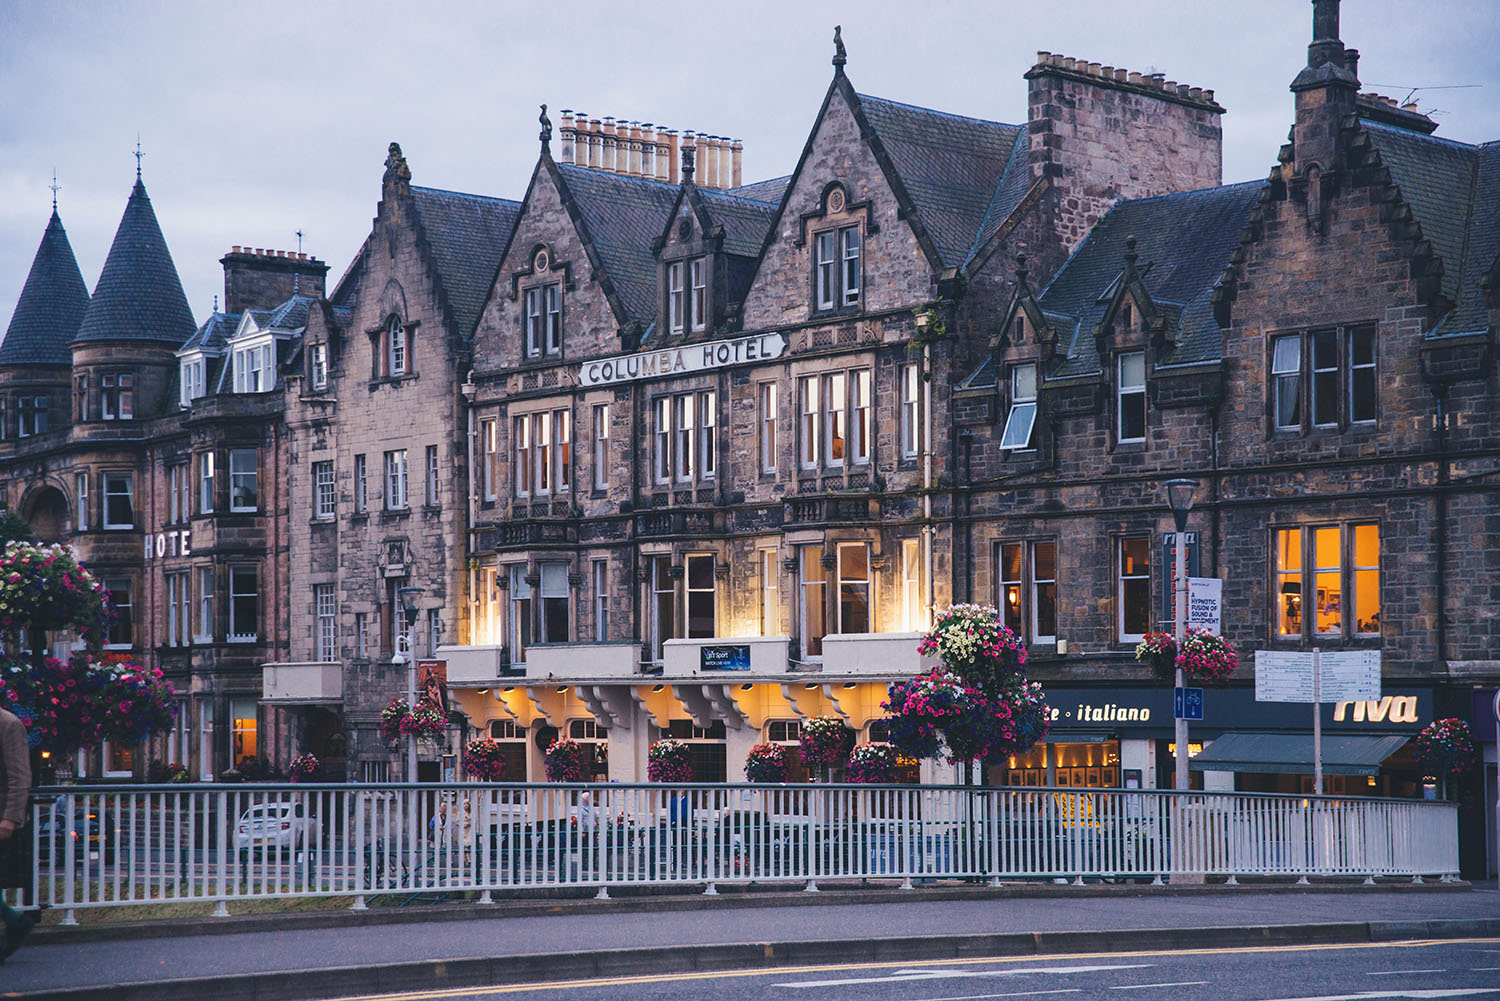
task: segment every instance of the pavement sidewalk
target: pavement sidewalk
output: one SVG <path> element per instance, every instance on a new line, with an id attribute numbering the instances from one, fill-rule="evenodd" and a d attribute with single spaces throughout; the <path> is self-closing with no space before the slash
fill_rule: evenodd
<path id="1" fill-rule="evenodd" d="M 0 967 L 0 997 L 173 1001 L 177 998 L 305 999 L 423 987 L 448 987 L 635 972 L 988 954 L 1076 953 L 1106 950 L 1500 935 L 1500 892 L 1461 885 L 1389 884 L 1373 888 L 1339 887 L 942 886 L 907 892 L 880 887 L 829 888 L 820 893 L 770 892 L 593 900 L 530 900 L 381 912 L 314 914 L 256 919 L 206 919 L 174 928 L 139 928 L 127 936 L 106 937 L 93 929 L 47 929 Z"/>

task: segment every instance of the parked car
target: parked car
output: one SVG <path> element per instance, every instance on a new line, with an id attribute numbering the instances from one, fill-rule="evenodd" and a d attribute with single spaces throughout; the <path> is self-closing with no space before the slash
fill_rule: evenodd
<path id="1" fill-rule="evenodd" d="M 74 856 L 80 859 L 101 859 L 113 856 L 118 850 L 119 845 L 114 818 L 97 803 L 92 803 L 86 798 L 73 799 L 71 826 L 68 814 L 68 797 L 60 795 L 53 800 L 49 810 L 42 814 L 38 826 L 38 855 L 40 859 L 50 859 L 55 855 L 62 857 L 64 844 L 71 844 Z"/>
<path id="2" fill-rule="evenodd" d="M 240 816 L 235 829 L 235 846 L 243 863 L 253 851 L 257 854 L 278 854 L 315 852 L 322 833 L 319 823 L 305 815 L 303 803 L 282 802 L 261 804 L 248 809 Z"/>

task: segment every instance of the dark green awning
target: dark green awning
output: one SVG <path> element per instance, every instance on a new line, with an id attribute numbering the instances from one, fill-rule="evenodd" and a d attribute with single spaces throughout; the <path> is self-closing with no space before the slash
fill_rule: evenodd
<path id="1" fill-rule="evenodd" d="M 1313 736 L 1307 732 L 1295 734 L 1235 732 L 1221 735 L 1189 762 L 1192 770 L 1302 774 L 1313 774 Z M 1383 761 L 1398 751 L 1409 739 L 1404 735 L 1325 735 L 1322 739 L 1322 761 L 1324 774 L 1361 775 L 1377 775 Z"/>

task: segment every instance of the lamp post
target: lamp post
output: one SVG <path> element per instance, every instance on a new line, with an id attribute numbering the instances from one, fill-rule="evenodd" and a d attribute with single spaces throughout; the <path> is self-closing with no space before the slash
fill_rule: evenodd
<path id="1" fill-rule="evenodd" d="M 1176 649 L 1180 652 L 1185 641 L 1187 614 L 1188 588 L 1185 533 L 1188 515 L 1193 505 L 1199 485 L 1198 481 L 1185 478 L 1176 478 L 1163 483 L 1174 520 L 1176 535 L 1174 550 L 1173 605 L 1174 609 L 1174 636 Z M 1174 712 L 1176 752 L 1174 756 L 1174 786 L 1178 791 L 1186 790 L 1189 784 L 1188 721 Z M 1182 689 L 1185 683 L 1184 672 L 1178 665 L 1175 670 L 1175 688 Z"/>
<path id="2" fill-rule="evenodd" d="M 419 609 L 417 604 L 425 590 L 421 587 L 409 586 L 396 589 L 406 627 L 397 638 L 395 659 L 397 663 L 405 662 L 407 669 L 407 703 L 409 712 L 415 710 L 417 704 L 416 689 L 416 670 L 412 636 Z M 415 733 L 409 733 L 407 744 L 407 782 L 417 782 L 417 738 Z"/>

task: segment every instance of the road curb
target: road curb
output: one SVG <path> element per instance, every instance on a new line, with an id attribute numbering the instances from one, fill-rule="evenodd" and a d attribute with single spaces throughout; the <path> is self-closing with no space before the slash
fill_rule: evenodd
<path id="1" fill-rule="evenodd" d="M 220 1001 L 297 1001 L 416 990 L 433 990 L 559 980 L 559 970 L 570 980 L 634 975 L 833 964 L 1037 955 L 1079 955 L 1135 948 L 1146 942 L 1151 949 L 1220 948 L 1500 936 L 1500 918 L 1386 922 L 1360 922 L 1122 931 L 1086 931 L 916 936 L 882 939 L 799 941 L 656 947 L 467 958 L 183 979 L 0 995 L 39 1001 L 197 1001 L 208 996 Z"/>
<path id="2" fill-rule="evenodd" d="M 824 883 L 820 894 L 803 894 L 801 883 L 780 888 L 721 887 L 718 895 L 680 892 L 664 893 L 640 892 L 645 888 L 611 887 L 614 896 L 606 900 L 593 899 L 594 887 L 585 888 L 586 897 L 514 897 L 486 905 L 473 901 L 404 907 L 375 907 L 359 912 L 347 908 L 227 917 L 125 921 L 68 927 L 50 925 L 37 928 L 29 939 L 32 945 L 53 945 L 132 939 L 231 934 L 327 928 L 351 928 L 478 919 L 609 913 L 643 913 L 718 909 L 875 904 L 912 901 L 1039 899 L 1059 900 L 1157 896 L 1161 897 L 1232 896 L 1256 893 L 1299 894 L 1441 893 L 1470 891 L 1471 884 L 1463 882 L 1413 884 L 1405 881 L 1367 885 L 1355 883 L 1204 885 L 1092 884 L 1083 885 L 1026 884 L 925 886 L 910 892 L 891 886 L 844 886 Z"/>

